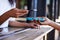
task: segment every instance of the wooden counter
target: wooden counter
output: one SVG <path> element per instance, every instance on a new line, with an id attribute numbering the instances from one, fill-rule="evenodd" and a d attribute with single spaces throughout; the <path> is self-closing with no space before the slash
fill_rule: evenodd
<path id="1" fill-rule="evenodd" d="M 51 27 L 44 26 L 40 26 L 40 28 L 39 29 L 35 29 L 27 28 L 29 29 L 19 28 L 7 28 L 8 30 L 8 32 L 5 32 L 5 35 L 1 36 L 0 37 L 1 40 L 40 40 L 51 31 L 54 29 Z M 4 33 L 3 31 L 2 34 Z"/>

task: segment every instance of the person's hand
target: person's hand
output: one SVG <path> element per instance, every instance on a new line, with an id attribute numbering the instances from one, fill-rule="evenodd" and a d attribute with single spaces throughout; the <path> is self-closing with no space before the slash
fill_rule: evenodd
<path id="1" fill-rule="evenodd" d="M 28 27 L 33 28 L 38 28 L 38 24 L 34 23 L 29 23 Z"/>
<path id="2" fill-rule="evenodd" d="M 49 19 L 45 17 L 44 16 L 45 20 L 44 22 L 39 22 L 43 25 L 48 25 L 53 22 Z"/>
<path id="3" fill-rule="evenodd" d="M 17 17 L 22 16 L 28 13 L 28 10 L 24 10 L 15 8 L 13 9 L 11 9 L 10 12 L 9 10 L 11 17 Z"/>

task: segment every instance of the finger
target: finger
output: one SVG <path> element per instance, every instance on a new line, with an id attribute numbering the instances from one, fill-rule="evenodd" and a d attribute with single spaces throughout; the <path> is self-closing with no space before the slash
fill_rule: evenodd
<path id="1" fill-rule="evenodd" d="M 49 18 L 45 17 L 44 16 L 45 20 L 49 20 L 47 19 Z"/>
<path id="2" fill-rule="evenodd" d="M 28 13 L 28 10 L 20 10 L 19 13 Z"/>
<path id="3" fill-rule="evenodd" d="M 46 25 L 46 23 L 44 22 L 39 22 L 43 25 Z"/>
<path id="4" fill-rule="evenodd" d="M 25 15 L 26 14 L 21 13 L 17 13 L 17 17 Z"/>
<path id="5" fill-rule="evenodd" d="M 17 15 L 17 17 L 18 19 L 20 15 Z"/>
<path id="6" fill-rule="evenodd" d="M 37 24 L 37 21 L 35 19 L 34 22 L 35 23 Z"/>
<path id="7" fill-rule="evenodd" d="M 17 13 L 17 15 L 24 16 L 22 15 L 26 15 L 26 13 Z"/>
<path id="8" fill-rule="evenodd" d="M 41 22 L 39 23 L 43 24 L 45 23 Z"/>
<path id="9" fill-rule="evenodd" d="M 38 25 L 38 29 L 40 29 L 40 25 Z"/>
<path id="10" fill-rule="evenodd" d="M 41 25 L 40 20 L 37 21 L 39 25 Z"/>
<path id="11" fill-rule="evenodd" d="M 25 15 L 29 13 L 21 13 Z"/>
<path id="12" fill-rule="evenodd" d="M 20 15 L 20 13 L 16 13 L 16 14 L 17 19 Z"/>
<path id="13" fill-rule="evenodd" d="M 34 28 L 38 28 L 38 24 L 34 24 Z"/>
<path id="14" fill-rule="evenodd" d="M 37 26 L 33 26 L 33 28 L 37 29 L 38 27 Z"/>
<path id="15" fill-rule="evenodd" d="M 39 29 L 41 28 L 37 25 L 38 26 L 34 26 L 34 28 L 38 29 L 39 27 Z"/>
<path id="16" fill-rule="evenodd" d="M 22 13 L 22 14 L 19 15 L 22 16 L 27 15 L 25 14 Z"/>
<path id="17" fill-rule="evenodd" d="M 30 12 L 28 11 L 30 10 L 26 10 L 26 13 Z"/>

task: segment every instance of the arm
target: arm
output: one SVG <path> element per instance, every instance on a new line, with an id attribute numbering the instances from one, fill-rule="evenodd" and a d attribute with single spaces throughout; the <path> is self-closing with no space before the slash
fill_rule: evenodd
<path id="1" fill-rule="evenodd" d="M 28 10 L 22 10 L 15 8 L 13 9 L 12 9 L 8 11 L 1 16 L 0 17 L 0 25 L 10 17 L 17 17 L 22 16 L 28 13 Z"/>
<path id="2" fill-rule="evenodd" d="M 54 28 L 60 31 L 60 25 L 59 25 L 55 22 L 54 22 L 51 20 L 47 18 L 46 17 L 44 22 L 39 22 L 43 25 L 49 25 Z"/>
<path id="3" fill-rule="evenodd" d="M 36 28 L 37 26 L 37 24 L 33 23 L 28 23 L 20 22 L 14 21 L 10 21 L 9 24 L 11 27 L 21 27 L 19 28 L 23 27 L 21 28 L 25 27 L 30 28 L 28 27 L 32 28 Z"/>
<path id="4" fill-rule="evenodd" d="M 0 25 L 10 17 L 10 12 L 8 12 L 4 13 L 1 17 L 0 15 Z"/>
<path id="5" fill-rule="evenodd" d="M 9 18 L 11 17 L 15 17 L 17 15 L 15 14 L 17 10 L 13 9 L 12 9 L 6 12 L 2 15 L 0 17 L 0 25 L 4 22 Z"/>
<path id="6" fill-rule="evenodd" d="M 51 22 L 49 25 L 56 29 L 60 31 L 60 25 L 59 25 L 55 22 Z"/>

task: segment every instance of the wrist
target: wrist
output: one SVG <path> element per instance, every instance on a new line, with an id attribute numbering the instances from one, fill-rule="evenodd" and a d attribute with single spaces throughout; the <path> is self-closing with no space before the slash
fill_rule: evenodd
<path id="1" fill-rule="evenodd" d="M 50 21 L 48 25 L 50 25 L 51 27 L 52 23 L 55 23 L 52 21 Z"/>
<path id="2" fill-rule="evenodd" d="M 29 27 L 30 27 L 30 24 L 28 22 L 26 26 Z"/>
<path id="3" fill-rule="evenodd" d="M 12 17 L 16 17 L 14 15 L 16 14 L 13 14 L 17 12 L 13 9 L 9 10 L 8 12 L 11 18 Z"/>
<path id="4" fill-rule="evenodd" d="M 31 28 L 31 24 L 29 23 L 28 22 L 26 26 L 29 28 Z"/>
<path id="5" fill-rule="evenodd" d="M 5 13 L 5 14 L 9 16 L 10 17 L 12 17 L 11 12 L 11 10 L 10 10 Z"/>
<path id="6" fill-rule="evenodd" d="M 11 9 L 10 11 L 9 9 L 10 17 L 14 17 L 14 9 Z"/>
<path id="7" fill-rule="evenodd" d="M 5 11 L 5 16 L 11 17 L 10 13 L 8 12 L 10 11 L 6 12 Z"/>

